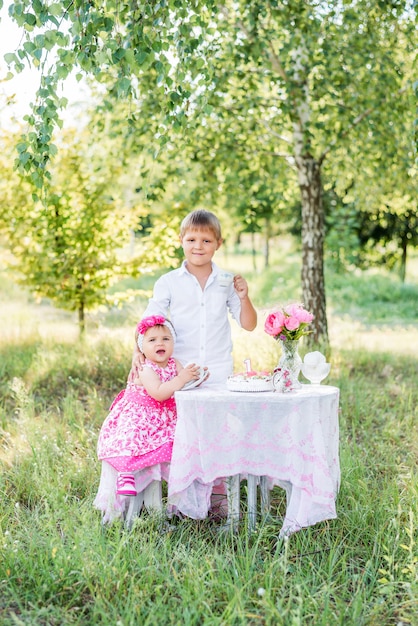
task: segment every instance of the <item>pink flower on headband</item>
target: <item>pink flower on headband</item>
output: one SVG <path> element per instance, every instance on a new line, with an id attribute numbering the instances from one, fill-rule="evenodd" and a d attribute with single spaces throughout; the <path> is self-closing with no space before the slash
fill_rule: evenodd
<path id="1" fill-rule="evenodd" d="M 166 325 L 167 321 L 163 316 L 153 315 L 155 316 L 149 316 L 145 318 L 140 321 L 137 326 L 137 332 L 143 336 L 147 330 L 157 325 Z"/>

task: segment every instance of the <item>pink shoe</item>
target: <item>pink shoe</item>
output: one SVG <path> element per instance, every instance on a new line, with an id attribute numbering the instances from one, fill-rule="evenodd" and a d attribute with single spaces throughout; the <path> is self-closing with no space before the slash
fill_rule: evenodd
<path id="1" fill-rule="evenodd" d="M 118 495 L 131 496 L 137 496 L 137 491 L 135 487 L 135 476 L 131 473 L 119 473 L 117 480 L 117 488 L 116 492 Z"/>

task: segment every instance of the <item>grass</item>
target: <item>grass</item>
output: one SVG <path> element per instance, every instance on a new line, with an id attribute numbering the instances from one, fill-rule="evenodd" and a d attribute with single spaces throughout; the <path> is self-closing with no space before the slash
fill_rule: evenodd
<path id="1" fill-rule="evenodd" d="M 89 333 L 85 343 L 78 343 L 74 317 L 42 303 L 38 304 L 7 280 L 2 280 L 0 360 L 0 625 L 156 625 L 320 625 L 382 626 L 418 623 L 418 552 L 417 548 L 418 488 L 416 461 L 418 454 L 416 360 L 416 284 L 401 285 L 390 275 L 371 273 L 343 277 L 327 275 L 332 370 L 327 382 L 341 389 L 340 432 L 341 489 L 338 499 L 338 518 L 301 531 L 287 540 L 277 539 L 285 504 L 283 490 L 273 490 L 273 516 L 250 535 L 243 523 L 237 535 L 220 534 L 212 521 L 178 520 L 174 529 L 164 531 L 158 517 L 141 516 L 130 534 L 118 523 L 104 529 L 92 504 L 98 486 L 99 468 L 95 450 L 98 432 L 112 398 L 124 384 L 132 349 L 132 326 L 144 303 L 140 301 L 120 311 L 100 312 L 89 320 Z M 274 270 L 252 271 L 250 261 L 228 256 L 228 266 L 248 264 L 248 280 L 262 319 L 263 309 L 293 296 L 298 284 L 297 255 L 289 260 L 288 272 L 279 277 Z M 260 328 L 250 335 L 234 328 L 234 356 L 237 370 L 249 355 L 255 367 L 273 366 L 278 359 L 277 347 Z"/>

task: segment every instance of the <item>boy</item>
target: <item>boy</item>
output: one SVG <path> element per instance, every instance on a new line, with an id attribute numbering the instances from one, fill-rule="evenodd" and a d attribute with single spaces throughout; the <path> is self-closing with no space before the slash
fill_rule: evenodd
<path id="1" fill-rule="evenodd" d="M 218 218 L 211 212 L 204 210 L 195 210 L 187 215 L 181 223 L 180 238 L 185 258 L 181 267 L 165 274 L 156 281 L 152 297 L 143 315 L 162 315 L 169 318 L 176 329 L 177 339 L 174 356 L 184 364 L 195 363 L 207 367 L 210 373 L 209 384 L 225 383 L 228 376 L 233 373 L 232 342 L 228 311 L 241 327 L 249 331 L 253 330 L 257 323 L 257 314 L 248 295 L 247 281 L 240 275 L 230 276 L 230 285 L 221 276 L 225 276 L 211 260 L 222 243 L 221 227 Z"/>

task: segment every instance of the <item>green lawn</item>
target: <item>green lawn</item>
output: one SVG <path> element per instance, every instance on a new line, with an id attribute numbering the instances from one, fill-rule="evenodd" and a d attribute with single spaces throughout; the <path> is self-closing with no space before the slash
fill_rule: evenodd
<path id="1" fill-rule="evenodd" d="M 0 625 L 11 625 L 210 625 L 413 625 L 418 623 L 418 551 L 416 546 L 418 517 L 417 340 L 417 282 L 402 285 L 394 275 L 374 272 L 341 276 L 326 272 L 332 370 L 326 382 L 341 389 L 340 428 L 341 488 L 337 503 L 338 519 L 293 534 L 288 540 L 277 539 L 285 504 L 282 489 L 273 490 L 273 517 L 250 536 L 244 523 L 237 534 L 219 534 L 217 523 L 184 519 L 166 533 L 159 518 L 143 515 L 128 534 L 119 523 L 103 529 L 98 512 L 92 508 L 100 471 L 95 451 L 98 432 L 112 397 L 124 384 L 131 358 L 134 324 L 145 304 L 140 300 L 119 311 L 100 312 L 89 318 L 86 343 L 78 343 L 74 316 L 34 300 L 12 284 L 5 274 L 1 282 L 0 395 Z M 251 357 L 254 367 L 273 367 L 279 357 L 277 345 L 262 331 L 263 312 L 276 303 L 299 298 L 297 253 L 279 265 L 281 270 L 252 270 L 250 258 L 219 257 L 218 264 L 246 271 L 252 295 L 261 315 L 258 329 L 250 335 L 234 328 L 236 369 L 242 368 L 242 359 Z"/>

